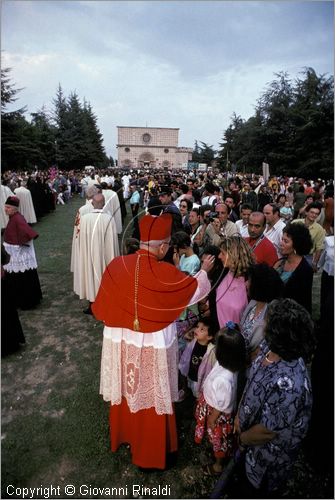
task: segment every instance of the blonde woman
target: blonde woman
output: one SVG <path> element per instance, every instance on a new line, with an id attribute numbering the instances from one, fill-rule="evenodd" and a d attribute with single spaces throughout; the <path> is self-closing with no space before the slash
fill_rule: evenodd
<path id="1" fill-rule="evenodd" d="M 224 278 L 216 289 L 216 305 L 217 319 L 221 329 L 229 320 L 239 324 L 242 314 L 248 303 L 247 291 L 246 287 L 247 273 L 249 268 L 254 261 L 250 248 L 246 242 L 240 235 L 223 238 L 220 247 L 220 252 L 219 257 L 224 267 L 228 271 Z"/>

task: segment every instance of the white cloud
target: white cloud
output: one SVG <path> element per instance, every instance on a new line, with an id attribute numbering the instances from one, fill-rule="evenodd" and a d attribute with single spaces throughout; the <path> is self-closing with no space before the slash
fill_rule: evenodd
<path id="1" fill-rule="evenodd" d="M 101 71 L 97 68 L 99 67 L 95 66 L 89 64 L 78 62 L 77 65 L 80 71 L 90 76 L 95 79 L 101 76 Z"/>

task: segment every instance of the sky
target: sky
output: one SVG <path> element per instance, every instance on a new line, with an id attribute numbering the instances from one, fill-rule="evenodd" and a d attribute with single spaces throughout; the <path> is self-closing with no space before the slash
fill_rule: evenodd
<path id="1" fill-rule="evenodd" d="M 319 74 L 334 75 L 334 9 L 332 1 L 185 1 L 121 1 L 3 0 L 1 4 L 1 66 L 12 68 L 11 77 L 17 88 L 23 88 L 14 107 L 28 106 L 27 119 L 44 105 L 50 112 L 53 108 L 52 102 L 60 83 L 66 96 L 75 90 L 80 99 L 89 101 L 98 120 L 98 126 L 103 136 L 106 153 L 116 158 L 117 126 L 179 127 L 179 146 L 193 147 L 195 140 L 204 142 L 217 149 L 234 112 L 245 120 L 253 115 L 257 101 L 278 72 L 285 71 L 293 80 L 302 76 L 303 67 L 311 67 Z"/>

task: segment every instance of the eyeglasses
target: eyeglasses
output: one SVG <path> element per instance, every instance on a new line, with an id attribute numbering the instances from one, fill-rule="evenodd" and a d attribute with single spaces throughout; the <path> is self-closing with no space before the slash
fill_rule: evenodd
<path id="1" fill-rule="evenodd" d="M 216 211 L 216 214 L 227 214 L 227 212 L 225 211 Z"/>

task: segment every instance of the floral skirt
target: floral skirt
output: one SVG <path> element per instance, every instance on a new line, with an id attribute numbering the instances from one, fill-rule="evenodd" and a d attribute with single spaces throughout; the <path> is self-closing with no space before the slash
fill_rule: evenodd
<path id="1" fill-rule="evenodd" d="M 195 442 L 200 444 L 206 432 L 209 440 L 212 445 L 215 458 L 225 458 L 229 457 L 233 454 L 235 447 L 235 437 L 233 433 L 234 418 L 232 414 L 221 413 L 221 414 L 216 421 L 214 429 L 211 429 L 207 424 L 207 418 L 211 413 L 213 409 L 206 401 L 202 393 L 201 393 L 198 400 L 195 412 L 196 423 L 195 434 Z"/>

